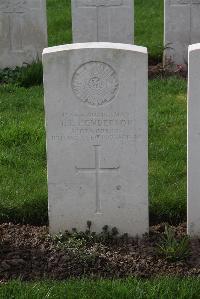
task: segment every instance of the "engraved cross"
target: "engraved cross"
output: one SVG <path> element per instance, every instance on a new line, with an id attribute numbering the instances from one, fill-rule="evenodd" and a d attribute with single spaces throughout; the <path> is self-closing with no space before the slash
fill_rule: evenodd
<path id="1" fill-rule="evenodd" d="M 188 6 L 190 11 L 189 14 L 190 12 L 190 33 L 189 35 L 190 39 L 189 44 L 193 43 L 192 42 L 192 9 L 194 5 L 198 5 L 200 4 L 200 0 L 174 0 L 176 1 L 172 0 L 171 1 L 170 5 L 171 4 L 173 6 L 178 6 L 182 5 L 184 6 Z"/>
<path id="2" fill-rule="evenodd" d="M 100 36 L 100 32 L 102 35 L 102 15 L 105 14 L 105 10 L 102 9 L 105 7 L 117 7 L 122 6 L 124 5 L 123 0 L 78 0 L 77 4 L 78 4 L 79 7 L 91 7 L 96 8 L 97 29 L 97 42 L 102 41 L 102 36 Z M 109 31 L 109 28 L 106 29 Z M 108 15 L 108 10 L 107 13 Z M 101 31 L 100 29 L 101 27 Z"/>
<path id="3" fill-rule="evenodd" d="M 95 157 L 95 167 L 93 168 L 83 168 L 75 167 L 78 172 L 94 173 L 95 174 L 96 186 L 96 213 L 101 213 L 101 203 L 99 191 L 99 178 L 100 174 L 107 173 L 116 173 L 119 171 L 120 167 L 121 166 L 106 168 L 101 167 L 100 162 L 100 154 L 99 150 L 100 146 L 98 145 L 94 145 Z"/>
<path id="4" fill-rule="evenodd" d="M 10 1 L 6 1 L 0 4 L 0 13 L 7 15 L 9 27 L 8 29 L 9 31 L 10 45 L 10 50 L 13 51 L 17 52 L 22 51 L 22 16 L 24 13 L 26 9 L 26 2 L 27 1 L 23 0 L 22 1 L 18 1 L 14 3 Z"/>

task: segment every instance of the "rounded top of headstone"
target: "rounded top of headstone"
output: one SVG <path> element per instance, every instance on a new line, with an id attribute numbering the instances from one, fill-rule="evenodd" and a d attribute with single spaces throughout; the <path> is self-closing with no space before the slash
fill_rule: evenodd
<path id="1" fill-rule="evenodd" d="M 112 101 L 115 97 L 118 91 L 119 87 L 119 82 L 118 77 L 115 70 L 109 65 L 103 62 L 95 61 L 89 61 L 89 62 L 82 64 L 75 72 L 72 79 L 72 88 L 74 93 L 77 98 L 83 102 L 95 107 L 103 105 Z"/>
<path id="2" fill-rule="evenodd" d="M 147 48 L 145 47 L 128 44 L 117 43 L 105 42 L 90 42 L 86 43 L 76 43 L 63 45 L 44 48 L 43 53 L 43 55 L 54 53 L 57 53 L 67 51 L 81 50 L 90 49 L 101 49 L 120 50 L 129 51 L 147 55 Z"/>
<path id="3" fill-rule="evenodd" d="M 188 49 L 189 51 L 190 52 L 198 50 L 200 50 L 200 43 L 196 43 L 196 44 L 189 45 Z"/>

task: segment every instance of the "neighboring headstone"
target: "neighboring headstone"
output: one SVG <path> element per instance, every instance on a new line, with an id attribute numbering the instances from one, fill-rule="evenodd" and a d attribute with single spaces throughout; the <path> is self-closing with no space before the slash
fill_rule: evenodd
<path id="1" fill-rule="evenodd" d="M 133 12 L 134 9 L 133 4 L 133 0 L 72 0 L 72 12 L 73 42 L 79 43 L 84 42 L 111 42 L 133 44 L 134 21 Z"/>
<path id="2" fill-rule="evenodd" d="M 31 63 L 35 60 L 41 58 L 43 49 L 47 46 L 47 35 L 46 12 L 46 0 L 0 0 L 0 69 L 8 67 L 13 68 L 17 66 L 22 66 L 24 63 L 27 64 Z"/>
<path id="3" fill-rule="evenodd" d="M 165 47 L 165 57 L 170 60 L 177 64 L 187 64 L 188 60 L 188 45 L 195 43 L 200 42 L 200 0 L 165 0 L 165 39 L 164 43 Z"/>
<path id="4" fill-rule="evenodd" d="M 194 44 L 189 47 L 189 69 L 188 92 L 188 234 L 192 236 L 200 236 L 200 44 Z"/>
<path id="5" fill-rule="evenodd" d="M 88 43 L 84 44 L 74 44 L 44 49 L 43 55 L 47 142 L 49 214 L 50 232 L 56 233 L 74 228 L 84 231 L 87 229 L 87 221 L 91 221 L 92 225 L 91 230 L 100 232 L 105 225 L 118 228 L 120 233 L 127 233 L 140 236 L 148 230 L 148 197 L 147 174 L 148 170 L 147 119 L 147 53 L 146 48 L 129 45 L 108 43 Z"/>

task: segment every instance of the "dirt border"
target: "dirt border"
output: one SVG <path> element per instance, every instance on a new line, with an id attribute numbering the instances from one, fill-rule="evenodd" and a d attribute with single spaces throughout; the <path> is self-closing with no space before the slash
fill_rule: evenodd
<path id="1" fill-rule="evenodd" d="M 164 233 L 164 223 L 151 227 L 149 236 L 145 236 L 141 239 L 135 238 L 136 239 L 128 238 L 125 240 L 113 240 L 109 243 L 98 243 L 86 244 L 83 249 L 78 249 L 72 246 L 71 248 L 60 248 L 56 242 L 49 237 L 47 226 L 38 227 L 27 225 L 16 225 L 9 223 L 0 225 L 0 234 L 1 238 L 0 253 L 0 281 L 7 281 L 13 279 L 19 278 L 23 280 L 54 279 L 60 280 L 64 279 L 85 277 L 96 278 L 124 278 L 129 276 L 140 277 L 153 277 L 159 275 L 200 276 L 200 239 L 195 239 L 190 241 L 190 246 L 191 254 L 185 262 L 181 261 L 171 262 L 158 255 L 157 249 L 157 245 Z M 186 235 L 186 224 L 182 224 L 173 228 L 178 239 Z"/>

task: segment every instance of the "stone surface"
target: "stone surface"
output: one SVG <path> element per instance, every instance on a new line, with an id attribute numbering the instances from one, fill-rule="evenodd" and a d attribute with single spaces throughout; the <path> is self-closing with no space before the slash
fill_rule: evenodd
<path id="1" fill-rule="evenodd" d="M 188 92 L 188 234 L 192 236 L 200 236 L 200 116 L 200 83 L 200 44 L 194 44 L 189 47 L 189 69 Z"/>
<path id="2" fill-rule="evenodd" d="M 200 21 L 199 23 L 200 15 L 200 0 L 165 0 L 165 42 L 164 40 L 165 47 L 169 47 L 165 51 L 165 58 L 170 59 L 177 64 L 187 64 L 188 60 L 188 46 L 191 44 L 196 43 L 200 41 Z"/>
<path id="3" fill-rule="evenodd" d="M 43 49 L 47 46 L 47 35 L 46 12 L 46 0 L 0 0 L 0 68 L 2 69 L 8 67 L 13 68 L 17 66 L 22 66 L 23 63 L 30 63 L 39 58 L 41 58 Z"/>
<path id="4" fill-rule="evenodd" d="M 145 48 L 130 45 L 107 43 L 86 43 L 47 48 L 43 53 L 46 118 L 47 142 L 48 172 L 49 220 L 51 233 L 56 233 L 74 228 L 85 231 L 87 227 L 87 220 L 92 222 L 91 230 L 100 232 L 103 226 L 117 227 L 121 233 L 128 233 L 132 235 L 141 235 L 148 231 L 148 223 L 147 152 L 147 53 Z"/>
<path id="5" fill-rule="evenodd" d="M 135 0 L 72 0 L 72 16 L 73 38 L 73 42 L 111 42 L 132 44 L 133 42 L 134 23 L 133 18 L 133 12 L 134 8 L 133 1 Z"/>

